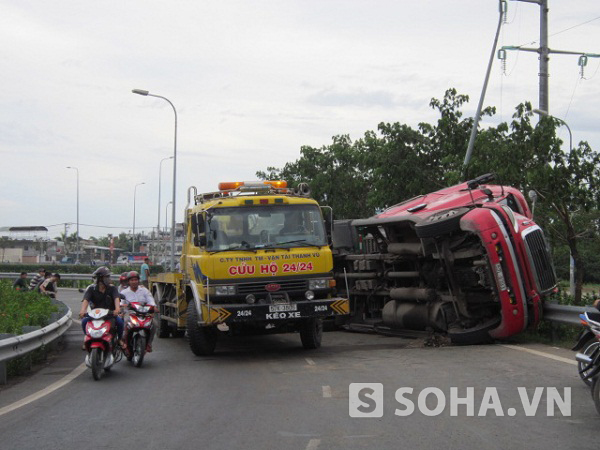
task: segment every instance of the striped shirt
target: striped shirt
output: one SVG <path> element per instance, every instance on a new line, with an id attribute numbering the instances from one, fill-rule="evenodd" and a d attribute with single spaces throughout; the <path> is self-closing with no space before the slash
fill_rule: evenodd
<path id="1" fill-rule="evenodd" d="M 34 276 L 30 282 L 29 287 L 30 290 L 32 290 L 36 288 L 39 284 L 44 281 L 45 278 L 44 275 L 43 275 L 38 274 Z"/>

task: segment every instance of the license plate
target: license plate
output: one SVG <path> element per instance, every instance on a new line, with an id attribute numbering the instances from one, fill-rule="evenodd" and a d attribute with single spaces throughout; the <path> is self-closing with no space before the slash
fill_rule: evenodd
<path id="1" fill-rule="evenodd" d="M 297 311 L 297 304 L 281 304 L 279 305 L 270 305 L 269 308 L 269 312 L 280 312 Z"/>

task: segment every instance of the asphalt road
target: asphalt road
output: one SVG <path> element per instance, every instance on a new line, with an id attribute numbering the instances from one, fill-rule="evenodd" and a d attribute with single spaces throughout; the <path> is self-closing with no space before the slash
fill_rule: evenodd
<path id="1" fill-rule="evenodd" d="M 71 373 L 84 359 L 81 330 L 76 325 L 66 334 L 67 347 L 52 364 L 16 385 L 0 391 L 0 445 L 1 449 L 92 448 L 170 449 L 189 448 L 227 449 L 236 448 L 265 449 L 409 448 L 422 449 L 502 449 L 593 448 L 600 418 L 596 413 L 587 388 L 578 378 L 571 351 L 540 345 L 526 346 L 556 359 L 500 345 L 459 347 L 424 347 L 422 341 L 375 335 L 340 332 L 325 333 L 321 350 L 307 351 L 301 349 L 299 335 L 284 335 L 222 339 L 213 357 L 195 357 L 184 339 L 169 338 L 155 341 L 155 351 L 148 355 L 141 370 L 122 360 L 99 383 L 93 380 L 89 368 L 62 387 L 26 405 L 4 414 L 1 409 L 41 390 Z M 351 383 L 380 383 L 383 388 L 382 418 L 355 418 L 349 417 L 349 387 Z M 571 388 L 570 415 L 565 417 L 557 406 L 553 417 L 547 414 L 545 389 L 535 416 L 526 416 L 517 388 L 524 387 L 530 399 L 536 387 L 557 389 L 564 398 L 564 388 Z M 457 415 L 452 416 L 449 405 L 439 415 L 429 416 L 421 412 L 436 408 L 435 395 L 430 395 L 421 410 L 417 396 L 426 388 L 438 388 L 449 404 L 452 386 L 458 389 L 459 397 L 466 397 L 467 388 L 474 387 L 474 415 L 468 415 L 466 406 L 459 406 Z M 489 408 L 485 417 L 477 416 L 491 388 L 495 388 L 505 416 L 499 417 Z M 415 413 L 402 417 L 394 413 L 406 407 L 395 399 L 396 389 L 413 387 L 413 394 L 404 395 L 415 404 Z M 75 291 L 61 291 L 62 299 L 77 307 L 80 295 Z M 359 398 L 362 412 L 372 405 L 364 390 Z M 515 409 L 513 418 L 507 415 L 509 408 Z"/>

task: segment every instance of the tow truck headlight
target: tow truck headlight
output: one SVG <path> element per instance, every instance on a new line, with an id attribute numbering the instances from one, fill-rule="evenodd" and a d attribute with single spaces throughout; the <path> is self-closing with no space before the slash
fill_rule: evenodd
<path id="1" fill-rule="evenodd" d="M 308 285 L 308 289 L 311 290 L 321 289 L 325 289 L 329 287 L 329 284 L 327 279 L 309 279 Z"/>
<path id="2" fill-rule="evenodd" d="M 235 295 L 235 286 L 231 285 L 224 285 L 220 286 L 215 286 L 215 295 Z"/>
<path id="3" fill-rule="evenodd" d="M 256 300 L 255 296 L 252 294 L 248 294 L 245 298 L 246 302 L 249 304 L 254 304 Z"/>
<path id="4" fill-rule="evenodd" d="M 305 298 L 308 300 L 313 300 L 315 297 L 315 295 L 313 291 L 309 290 L 305 292 Z"/>

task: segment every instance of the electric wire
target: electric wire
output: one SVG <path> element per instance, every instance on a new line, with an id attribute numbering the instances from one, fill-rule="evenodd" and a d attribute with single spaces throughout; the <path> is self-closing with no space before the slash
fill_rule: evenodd
<path id="1" fill-rule="evenodd" d="M 565 32 L 586 24 L 587 24 L 593 21 L 600 19 L 600 16 L 599 16 L 585 22 L 575 25 L 557 32 L 549 34 L 549 38 Z M 536 39 L 536 40 L 516 46 L 518 47 L 522 47 L 527 45 L 531 45 L 535 44 L 539 42 L 539 39 Z"/>

